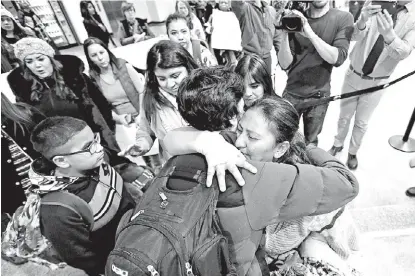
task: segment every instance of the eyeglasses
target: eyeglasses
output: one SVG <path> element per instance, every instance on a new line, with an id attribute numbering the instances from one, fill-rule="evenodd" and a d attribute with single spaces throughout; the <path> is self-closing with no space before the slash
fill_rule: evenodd
<path id="1" fill-rule="evenodd" d="M 67 156 L 74 155 L 76 154 L 89 152 L 92 156 L 94 154 L 102 151 L 101 141 L 100 134 L 98 133 L 94 133 L 94 138 L 90 145 L 86 148 L 86 149 L 70 153 L 63 154 L 59 154 L 52 157 L 50 158 L 52 159 L 57 156 Z"/>

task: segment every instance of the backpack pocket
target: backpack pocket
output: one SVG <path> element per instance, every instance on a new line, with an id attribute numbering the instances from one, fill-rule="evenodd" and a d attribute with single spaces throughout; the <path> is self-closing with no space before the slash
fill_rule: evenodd
<path id="1" fill-rule="evenodd" d="M 191 261 L 194 275 L 202 276 L 209 275 L 209 276 L 236 275 L 236 272 L 231 263 L 230 260 L 228 245 L 227 239 L 221 235 L 216 235 L 211 239 L 209 240 L 197 249 L 195 251 L 191 259 Z"/>
<path id="2" fill-rule="evenodd" d="M 112 251 L 108 258 L 107 263 L 105 274 L 107 276 L 141 276 L 150 275 L 154 276 L 159 275 L 155 268 L 156 268 L 156 264 L 145 254 L 135 249 L 131 248 L 120 248 Z"/>

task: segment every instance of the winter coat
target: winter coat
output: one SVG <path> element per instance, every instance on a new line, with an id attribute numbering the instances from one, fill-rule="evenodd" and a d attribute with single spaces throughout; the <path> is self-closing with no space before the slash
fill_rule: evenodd
<path id="1" fill-rule="evenodd" d="M 105 32 L 96 22 L 95 20 L 89 19 L 84 19 L 83 23 L 89 37 L 95 37 L 99 39 L 107 45 L 109 44 L 110 34 L 107 29 Z M 105 26 L 102 21 L 102 20 L 98 15 L 97 21 L 101 24 Z"/>
<path id="2" fill-rule="evenodd" d="M 63 66 L 61 74 L 65 83 L 79 99 L 72 100 L 63 100 L 57 97 L 55 90 L 57 85 L 52 78 L 44 79 L 43 84 L 49 86 L 51 89 L 44 89 L 41 93 L 41 98 L 37 101 L 32 99 L 32 89 L 31 91 L 32 82 L 25 79 L 23 75 L 23 71 L 22 67 L 16 68 L 7 77 L 10 87 L 16 97 L 16 102 L 24 102 L 37 108 L 48 117 L 53 116 L 70 116 L 84 120 L 91 128 L 95 132 L 100 132 L 104 140 L 112 150 L 120 151 L 114 137 L 115 123 L 112 118 L 111 106 L 98 88 L 91 80 L 88 76 L 83 73 L 84 69 L 84 64 L 78 57 L 69 55 L 58 55 L 53 58 L 60 62 Z"/>

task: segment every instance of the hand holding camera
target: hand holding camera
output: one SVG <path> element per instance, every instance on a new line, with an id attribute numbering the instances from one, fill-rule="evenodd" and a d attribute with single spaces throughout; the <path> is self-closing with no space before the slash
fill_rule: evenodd
<path id="1" fill-rule="evenodd" d="M 384 11 L 377 14 L 376 15 L 377 24 L 379 33 L 384 37 L 386 43 L 389 44 L 394 40 L 395 36 L 394 27 L 394 23 L 392 17 L 387 10 L 384 10 Z"/>
<path id="2" fill-rule="evenodd" d="M 307 19 L 300 11 L 294 10 L 291 12 L 297 16 L 297 17 L 301 19 L 302 29 L 299 33 L 305 37 L 309 38 L 309 39 L 315 36 L 317 36 L 316 35 L 309 24 Z"/>

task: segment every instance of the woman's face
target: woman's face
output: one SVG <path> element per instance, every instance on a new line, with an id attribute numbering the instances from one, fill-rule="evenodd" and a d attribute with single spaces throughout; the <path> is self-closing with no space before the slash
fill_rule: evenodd
<path id="1" fill-rule="evenodd" d="M 6 16 L 1 16 L 1 28 L 7 31 L 12 31 L 14 30 L 14 26 L 13 21 L 10 17 Z"/>
<path id="2" fill-rule="evenodd" d="M 35 28 L 35 26 L 34 22 L 32 18 L 28 16 L 27 15 L 24 19 L 25 25 L 31 28 Z"/>
<path id="3" fill-rule="evenodd" d="M 255 81 L 251 76 L 247 75 L 245 78 L 244 82 L 245 88 L 244 99 L 246 106 L 250 107 L 253 103 L 262 98 L 263 98 L 264 94 L 264 86 L 260 83 Z"/>
<path id="4" fill-rule="evenodd" d="M 178 43 L 185 48 L 188 49 L 191 39 L 190 31 L 185 21 L 180 19 L 181 20 L 177 20 L 173 21 L 169 24 L 168 31 L 168 35 L 170 40 L 174 42 Z"/>
<path id="5" fill-rule="evenodd" d="M 92 62 L 99 67 L 104 69 L 108 67 L 110 63 L 110 60 L 109 55 L 105 48 L 98 44 L 93 44 L 89 46 L 88 47 L 88 55 Z"/>
<path id="6" fill-rule="evenodd" d="M 131 7 L 131 8 L 125 11 L 124 14 L 125 17 L 127 21 L 132 22 L 134 22 L 136 14 L 135 11 L 134 7 Z"/>
<path id="7" fill-rule="evenodd" d="M 32 73 L 41 79 L 47 78 L 48 77 L 52 75 L 54 69 L 51 60 L 48 56 L 41 54 L 30 54 L 24 59 L 25 65 L 29 68 Z"/>
<path id="8" fill-rule="evenodd" d="M 181 1 L 179 3 L 178 1 L 177 9 L 178 7 L 178 12 L 185 16 L 188 16 L 189 12 L 189 11 L 186 5 Z"/>
<path id="9" fill-rule="evenodd" d="M 95 9 L 92 3 L 89 3 L 87 6 L 88 13 L 91 15 L 94 15 L 96 13 L 95 10 Z"/>
<path id="10" fill-rule="evenodd" d="M 183 80 L 185 78 L 189 75 L 188 74 L 186 67 L 182 66 L 178 67 L 166 69 L 162 69 L 157 67 L 156 68 L 154 72 L 158 82 L 160 88 L 165 91 L 174 96 L 177 96 L 178 89 L 180 84 Z"/>
<path id="11" fill-rule="evenodd" d="M 229 9 L 229 4 L 228 0 L 220 0 L 219 3 L 219 9 L 222 11 L 228 11 Z"/>
<path id="12" fill-rule="evenodd" d="M 237 138 L 235 145 L 247 158 L 255 161 L 272 162 L 277 148 L 275 135 L 270 131 L 268 122 L 264 118 L 261 112 L 257 108 L 253 108 L 246 111 L 239 122 L 237 129 Z"/>

